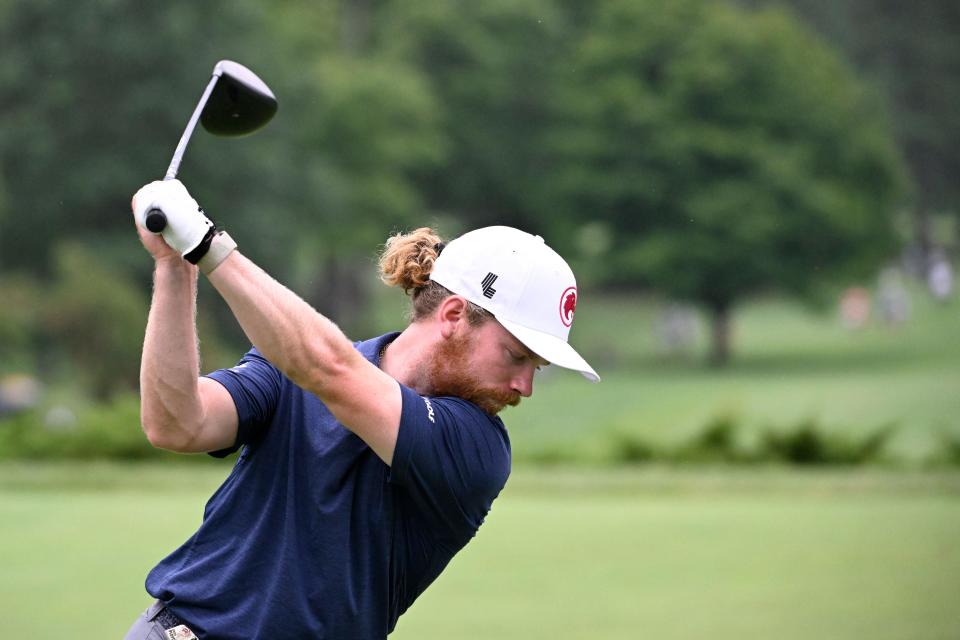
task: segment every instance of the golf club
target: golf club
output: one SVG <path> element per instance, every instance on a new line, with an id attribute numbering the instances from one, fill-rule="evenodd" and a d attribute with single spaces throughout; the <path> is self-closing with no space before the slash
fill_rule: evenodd
<path id="1" fill-rule="evenodd" d="M 265 125 L 276 113 L 278 106 L 275 96 L 264 82 L 249 69 L 238 63 L 228 60 L 221 60 L 214 67 L 211 78 L 184 131 L 163 180 L 169 180 L 176 177 L 184 153 L 198 120 L 209 133 L 221 136 L 239 136 L 251 133 Z M 145 225 L 153 233 L 160 233 L 166 227 L 166 216 L 159 208 L 153 208 L 146 214 Z"/>

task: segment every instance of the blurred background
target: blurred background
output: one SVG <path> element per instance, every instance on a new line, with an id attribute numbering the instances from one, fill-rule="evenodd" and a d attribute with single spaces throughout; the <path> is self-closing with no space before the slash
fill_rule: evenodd
<path id="1" fill-rule="evenodd" d="M 147 571 L 197 527 L 205 500 L 230 471 L 230 462 L 153 451 L 139 429 L 139 358 L 150 295 L 152 263 L 135 236 L 128 201 L 141 184 L 160 178 L 216 61 L 230 58 L 250 67 L 270 85 L 281 105 L 273 122 L 255 136 L 231 140 L 196 131 L 177 176 L 247 255 L 358 339 L 404 327 L 407 301 L 375 278 L 376 253 L 390 233 L 431 225 L 448 239 L 477 226 L 506 223 L 543 236 L 575 269 L 581 294 L 571 340 L 604 379 L 594 387 L 569 371 L 545 370 L 533 398 L 504 414 L 514 445 L 514 475 L 478 537 L 397 625 L 398 638 L 864 638 L 960 638 L 960 309 L 954 280 L 960 239 L 960 4 L 946 0 L 910 4 L 881 0 L 595 0 L 353 0 L 253 2 L 0 0 L 0 611 L 10 632 L 23 637 L 120 637 L 148 600 L 141 584 Z M 249 346 L 217 293 L 202 282 L 198 314 L 204 371 L 232 365 Z"/>

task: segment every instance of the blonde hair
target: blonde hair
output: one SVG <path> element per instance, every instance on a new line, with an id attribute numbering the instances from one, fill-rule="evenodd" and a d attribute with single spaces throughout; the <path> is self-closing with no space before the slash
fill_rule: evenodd
<path id="1" fill-rule="evenodd" d="M 446 244 L 431 228 L 422 227 L 406 234 L 398 233 L 388 238 L 379 258 L 379 271 L 381 280 L 389 286 L 401 287 L 412 299 L 411 321 L 416 321 L 430 315 L 452 292 L 430 279 L 434 264 Z M 468 320 L 471 325 L 479 325 L 491 316 L 486 310 L 468 301 Z"/>
<path id="2" fill-rule="evenodd" d="M 429 275 L 442 247 L 442 239 L 431 229 L 424 226 L 406 234 L 399 233 L 387 239 L 379 259 L 380 279 L 389 286 L 398 286 L 404 289 L 405 293 L 422 288 L 429 282 Z"/>

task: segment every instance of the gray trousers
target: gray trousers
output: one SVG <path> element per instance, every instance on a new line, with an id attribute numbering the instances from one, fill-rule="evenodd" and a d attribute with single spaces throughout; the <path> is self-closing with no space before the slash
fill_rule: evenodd
<path id="1" fill-rule="evenodd" d="M 125 636 L 123 640 L 170 640 L 174 638 L 178 640 L 182 638 L 185 640 L 196 637 L 186 627 L 182 626 L 176 628 L 169 633 L 157 619 L 158 616 L 164 608 L 164 603 L 158 600 L 145 610 L 134 623 Z"/>

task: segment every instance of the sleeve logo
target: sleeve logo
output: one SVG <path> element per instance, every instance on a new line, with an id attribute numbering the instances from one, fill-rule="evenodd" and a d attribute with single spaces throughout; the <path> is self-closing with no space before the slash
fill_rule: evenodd
<path id="1" fill-rule="evenodd" d="M 427 416 L 431 423 L 435 423 L 435 419 L 434 410 L 431 403 L 429 399 L 425 397 L 421 397 L 425 403 L 427 410 Z"/>

